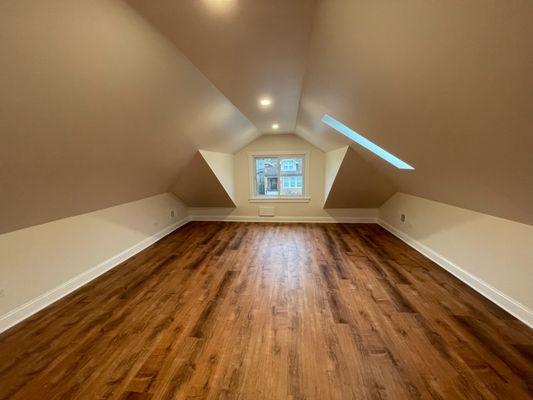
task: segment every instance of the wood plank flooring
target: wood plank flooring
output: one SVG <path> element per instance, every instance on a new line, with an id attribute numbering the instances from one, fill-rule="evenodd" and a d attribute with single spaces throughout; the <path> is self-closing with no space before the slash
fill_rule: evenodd
<path id="1" fill-rule="evenodd" d="M 0 399 L 18 400 L 81 399 L 529 399 L 533 390 L 533 331 L 375 224 L 275 224 L 196 222 L 185 226 L 79 290 L 0 336 Z"/>

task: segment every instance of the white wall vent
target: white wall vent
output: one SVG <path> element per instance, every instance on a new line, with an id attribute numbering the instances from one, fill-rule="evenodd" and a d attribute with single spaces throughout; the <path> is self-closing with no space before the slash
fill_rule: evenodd
<path id="1" fill-rule="evenodd" d="M 259 216 L 266 217 L 272 217 L 275 215 L 274 206 L 260 206 L 259 209 Z"/>

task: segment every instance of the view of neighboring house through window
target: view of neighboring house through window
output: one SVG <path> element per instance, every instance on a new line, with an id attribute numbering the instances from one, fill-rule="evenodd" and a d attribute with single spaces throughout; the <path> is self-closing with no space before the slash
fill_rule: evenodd
<path id="1" fill-rule="evenodd" d="M 260 197 L 273 197 L 277 196 L 284 197 L 302 197 L 304 192 L 303 185 L 303 172 L 304 156 L 300 155 L 282 156 L 254 157 L 255 177 L 255 196 Z"/>
<path id="2" fill-rule="evenodd" d="M 296 171 L 297 169 L 297 161 L 294 159 L 281 159 L 280 161 L 281 167 L 281 171 Z"/>

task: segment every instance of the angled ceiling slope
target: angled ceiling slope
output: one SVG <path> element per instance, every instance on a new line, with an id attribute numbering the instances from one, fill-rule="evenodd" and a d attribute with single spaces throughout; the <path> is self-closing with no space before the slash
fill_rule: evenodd
<path id="1" fill-rule="evenodd" d="M 37 1 L 21 0 L 0 2 L 0 88 L 0 233 L 135 200 L 164 192 L 174 183 L 177 173 L 191 158 L 199 148 L 233 153 L 260 134 L 247 118 L 226 99 L 184 55 L 157 30 L 124 2 L 99 0 L 78 2 Z"/>
<path id="2" fill-rule="evenodd" d="M 390 2 L 329 0 L 318 2 L 313 28 L 296 132 L 326 152 L 348 143 L 359 155 L 392 180 L 400 191 L 461 207 L 533 225 L 533 53 L 531 45 L 533 36 L 533 2 L 529 0 L 487 2 L 483 0 L 430 2 L 426 1 Z M 350 142 L 320 121 L 324 114 L 331 115 L 370 140 L 413 166 L 415 171 L 399 171 L 359 146 Z"/>
<path id="3" fill-rule="evenodd" d="M 388 178 L 379 172 L 370 164 L 359 156 L 352 148 L 345 146 L 345 147 L 327 152 L 325 156 L 326 168 L 325 174 L 326 182 L 326 186 L 324 208 L 378 208 L 389 198 L 393 195 L 396 190 Z"/>
<path id="4" fill-rule="evenodd" d="M 294 132 L 302 82 L 305 69 L 307 48 L 315 6 L 315 0 L 251 0 L 247 1 L 195 0 L 160 0 L 156 1 L 136 0 L 126 0 L 130 4 L 166 35 L 207 77 L 234 104 L 263 132 L 272 132 L 271 126 L 275 119 L 280 125 L 279 132 Z M 268 112 L 257 107 L 259 96 L 270 96 L 274 102 Z"/>
<path id="5" fill-rule="evenodd" d="M 233 187 L 233 155 L 200 150 L 194 155 L 190 161 L 181 171 L 176 181 L 171 190 L 175 194 L 190 207 L 235 207 Z"/>

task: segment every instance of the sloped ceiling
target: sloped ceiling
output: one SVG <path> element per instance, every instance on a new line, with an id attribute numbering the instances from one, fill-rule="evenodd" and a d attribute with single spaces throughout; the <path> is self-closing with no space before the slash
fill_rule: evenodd
<path id="1" fill-rule="evenodd" d="M 235 105 L 252 121 L 261 132 L 272 132 L 271 124 L 276 120 L 280 125 L 279 132 L 294 132 L 302 82 L 305 70 L 307 46 L 315 7 L 314 0 L 166 0 L 149 1 L 143 0 L 126 0 L 138 11 L 169 37 L 172 41 L 227 97 Z M 268 111 L 258 108 L 258 98 L 265 95 L 275 101 Z"/>
<path id="2" fill-rule="evenodd" d="M 203 152 L 198 151 L 187 165 L 183 167 L 175 183 L 172 188 L 172 192 L 174 193 L 190 207 L 235 207 L 235 203 L 232 197 L 222 183 L 222 181 L 206 159 Z"/>
<path id="3" fill-rule="evenodd" d="M 343 148 L 326 153 L 326 162 L 327 164 L 329 154 L 333 153 L 335 159 L 341 159 L 329 190 L 325 194 L 325 199 L 324 208 L 378 208 L 396 192 L 393 184 L 387 177 L 377 172 L 375 168 L 365 161 L 350 147 Z"/>
<path id="4" fill-rule="evenodd" d="M 491 1 L 480 0 L 414 1 L 358 1 L 328 0 L 318 2 L 300 107 L 297 133 L 326 151 L 350 143 L 319 121 L 324 113 L 329 114 L 415 167 L 415 171 L 399 171 L 355 144 L 350 144 L 359 155 L 392 179 L 400 191 L 533 225 L 533 2 L 529 0 Z"/>
<path id="5" fill-rule="evenodd" d="M 250 121 L 209 82 L 197 68 L 154 28 L 123 2 L 96 0 L 79 2 L 18 0 L 0 2 L 0 233 L 110 206 L 165 192 L 173 185 L 179 172 L 192 158 L 199 148 L 233 153 L 260 134 Z"/>
<path id="6" fill-rule="evenodd" d="M 280 0 L 258 1 L 228 0 L 91 1 L 19 0 L 0 3 L 0 233 L 157 194 L 168 190 L 199 149 L 234 153 L 262 133 L 268 133 L 273 120 L 280 122 L 280 132 L 295 132 L 326 152 L 349 144 L 365 166 L 386 177 L 400 191 L 533 225 L 533 47 L 533 2 L 527 0 L 494 1 L 470 0 L 380 2 L 367 0 Z M 326 112 L 415 167 L 415 171 L 399 171 L 333 131 L 319 120 Z M 271 96 L 275 102 L 269 112 L 257 108 L 257 98 L 263 95 Z"/>

